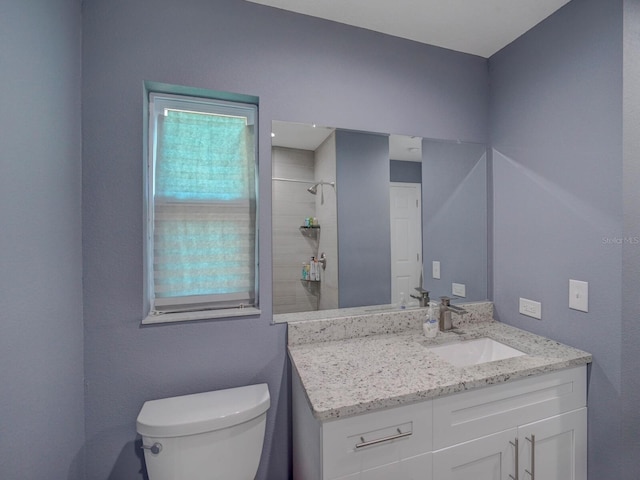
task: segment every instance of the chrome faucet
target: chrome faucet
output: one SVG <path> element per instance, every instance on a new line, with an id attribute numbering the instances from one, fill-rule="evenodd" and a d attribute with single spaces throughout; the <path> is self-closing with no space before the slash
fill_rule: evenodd
<path id="1" fill-rule="evenodd" d="M 447 331 L 453 329 L 452 320 L 452 312 L 461 315 L 462 315 L 468 312 L 461 307 L 455 306 L 450 304 L 450 298 L 446 296 L 440 297 L 441 303 L 439 306 L 440 313 L 439 316 L 439 327 L 440 331 Z"/>
<path id="2" fill-rule="evenodd" d="M 415 290 L 419 292 L 420 296 L 413 295 L 409 295 L 413 298 L 418 299 L 420 303 L 420 307 L 426 307 L 429 305 L 430 301 L 429 295 L 429 291 L 425 290 L 421 287 L 415 287 Z"/>

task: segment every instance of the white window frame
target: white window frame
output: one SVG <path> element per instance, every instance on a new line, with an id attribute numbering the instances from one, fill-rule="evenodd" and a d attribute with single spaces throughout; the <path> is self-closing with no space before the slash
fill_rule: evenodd
<path id="1" fill-rule="evenodd" d="M 146 92 L 148 96 L 148 113 L 145 130 L 147 134 L 144 185 L 145 198 L 144 241 L 144 277 L 145 287 L 144 312 L 142 324 L 150 324 L 259 315 L 259 297 L 258 222 L 258 111 L 256 103 L 242 102 L 232 102 L 216 98 L 217 96 L 205 97 L 156 92 Z M 237 296 L 232 294 L 226 296 L 222 301 L 218 298 L 210 303 L 202 303 L 203 296 L 193 297 L 179 297 L 181 301 L 156 299 L 154 289 L 154 249 L 153 245 L 154 233 L 154 213 L 155 209 L 154 192 L 156 147 L 157 143 L 156 130 L 158 115 L 162 115 L 166 108 L 177 110 L 195 111 L 205 113 L 227 114 L 235 116 L 241 115 L 247 119 L 247 123 L 255 127 L 253 136 L 255 164 L 254 177 L 256 197 L 255 202 L 255 222 L 252 226 L 255 235 L 254 274 L 254 300 L 252 305 L 238 304 Z M 233 203 L 225 203 L 225 208 L 234 208 Z M 241 204 L 246 208 L 247 202 Z"/>

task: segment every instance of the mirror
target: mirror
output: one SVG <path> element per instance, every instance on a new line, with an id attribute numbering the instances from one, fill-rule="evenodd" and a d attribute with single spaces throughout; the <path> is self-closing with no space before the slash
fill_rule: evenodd
<path id="1" fill-rule="evenodd" d="M 274 322 L 279 314 L 356 307 L 406 304 L 410 307 L 419 303 L 413 296 L 421 278 L 433 301 L 444 295 L 463 301 L 478 301 L 487 299 L 487 229 L 486 148 L 483 144 L 456 142 L 275 121 L 272 125 L 272 156 L 273 304 Z M 439 272 L 435 271 L 434 262 L 438 262 Z"/>

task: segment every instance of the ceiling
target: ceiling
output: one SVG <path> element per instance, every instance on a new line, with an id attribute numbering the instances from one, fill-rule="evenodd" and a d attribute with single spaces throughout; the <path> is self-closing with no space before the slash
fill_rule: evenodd
<path id="1" fill-rule="evenodd" d="M 247 0 L 252 2 L 338 22 L 453 50 L 488 58 L 566 4 L 569 0 L 364 0 Z"/>
<path id="2" fill-rule="evenodd" d="M 272 146 L 314 151 L 318 148 L 335 129 L 330 127 L 278 121 L 272 121 Z M 389 159 L 422 162 L 422 138 L 414 136 L 394 135 L 389 135 Z"/>

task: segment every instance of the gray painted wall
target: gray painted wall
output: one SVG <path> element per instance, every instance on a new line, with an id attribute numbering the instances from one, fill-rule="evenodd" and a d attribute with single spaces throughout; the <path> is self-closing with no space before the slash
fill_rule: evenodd
<path id="1" fill-rule="evenodd" d="M 338 270 L 339 304 L 340 308 L 368 305 L 390 304 L 391 299 L 390 196 L 389 187 L 390 177 L 388 136 L 377 134 L 337 130 L 335 134 L 336 138 L 336 166 L 339 266 Z"/>
<path id="2" fill-rule="evenodd" d="M 424 284 L 432 300 L 439 301 L 440 296 L 450 296 L 454 303 L 466 301 L 481 301 L 487 299 L 487 177 L 486 144 L 443 142 L 423 138 L 422 145 L 423 166 L 422 171 Z M 466 297 L 454 297 L 452 293 L 453 282 L 465 285 Z M 432 261 L 440 261 L 440 279 L 432 278 Z"/>
<path id="3" fill-rule="evenodd" d="M 623 79 L 623 188 L 624 238 L 629 239 L 622 246 L 622 353 L 621 357 L 622 365 L 622 429 L 621 456 L 623 460 L 623 479 L 636 479 L 640 470 L 640 414 L 640 376 L 637 369 L 640 364 L 640 304 L 637 300 L 640 289 L 640 117 L 640 0 L 624 0 Z"/>
<path id="4" fill-rule="evenodd" d="M 0 1 L 0 68 L 1 72 L 0 112 L 0 243 L 0 478 L 8 480 L 82 479 L 82 447 L 84 440 L 84 412 L 81 239 L 80 41 L 80 2 L 75 0 Z"/>
<path id="5" fill-rule="evenodd" d="M 269 126 L 271 119 L 322 123 L 366 130 L 486 142 L 487 63 L 481 59 L 233 0 L 156 1 L 152 12 L 146 0 L 88 0 L 84 2 L 83 43 L 84 160 L 80 170 L 79 66 L 80 5 L 74 0 L 33 1 L 0 4 L 0 61 L 4 67 L 0 105 L 13 115 L 0 118 L 3 149 L 0 180 L 0 304 L 3 314 L 0 333 L 0 419 L 0 477 L 9 479 L 82 478 L 83 425 L 80 224 L 80 171 L 83 177 L 85 358 L 87 478 L 141 479 L 134 421 L 145 399 L 267 380 L 273 400 L 259 478 L 286 478 L 289 456 L 287 379 L 284 326 L 270 326 L 270 185 Z M 492 202 L 496 209 L 492 232 L 495 257 L 496 311 L 500 319 L 594 352 L 590 389 L 590 478 L 635 478 L 640 468 L 638 454 L 638 323 L 639 254 L 636 245 L 603 242 L 603 238 L 634 238 L 639 232 L 640 202 L 637 196 L 638 81 L 637 30 L 640 20 L 637 0 L 625 0 L 625 151 L 622 155 L 622 0 L 574 0 L 559 13 L 492 58 L 491 121 L 495 154 Z M 144 79 L 260 95 L 262 318 L 141 328 L 142 83 Z M 591 282 L 591 311 L 587 315 L 566 309 L 568 276 Z M 518 295 L 543 301 L 542 322 L 517 315 Z M 232 44 L 226 36 L 241 29 L 244 34 Z"/>
<path id="6" fill-rule="evenodd" d="M 410 161 L 390 160 L 390 182 L 411 183 L 422 183 L 422 164 L 419 162 Z"/>
<path id="7" fill-rule="evenodd" d="M 271 190 L 270 127 L 272 119 L 329 125 L 365 131 L 400 133 L 425 137 L 487 141 L 487 60 L 236 0 L 85 0 L 83 10 L 83 229 L 87 466 L 87 479 L 140 479 L 141 460 L 136 445 L 135 419 L 144 400 L 267 381 L 273 402 L 268 416 L 265 447 L 258 479 L 287 479 L 289 464 L 289 386 L 284 325 L 271 326 Z M 142 84 L 146 80 L 243 93 L 260 96 L 260 272 L 262 317 L 141 328 L 142 294 Z"/>
<path id="8" fill-rule="evenodd" d="M 495 311 L 499 320 L 552 338 L 593 353 L 594 361 L 590 371 L 589 400 L 589 478 L 593 480 L 623 478 L 621 470 L 623 449 L 620 443 L 621 413 L 621 346 L 622 250 L 618 240 L 623 238 L 622 151 L 622 2 L 618 0 L 575 0 L 490 59 L 491 95 L 490 117 L 493 152 L 493 254 Z M 589 281 L 589 314 L 568 309 L 568 279 Z M 519 296 L 542 302 L 542 321 L 518 314 Z M 638 365 L 637 347 L 629 356 Z M 637 214 L 638 204 L 634 198 L 630 207 Z M 632 298 L 637 297 L 637 278 Z"/>

